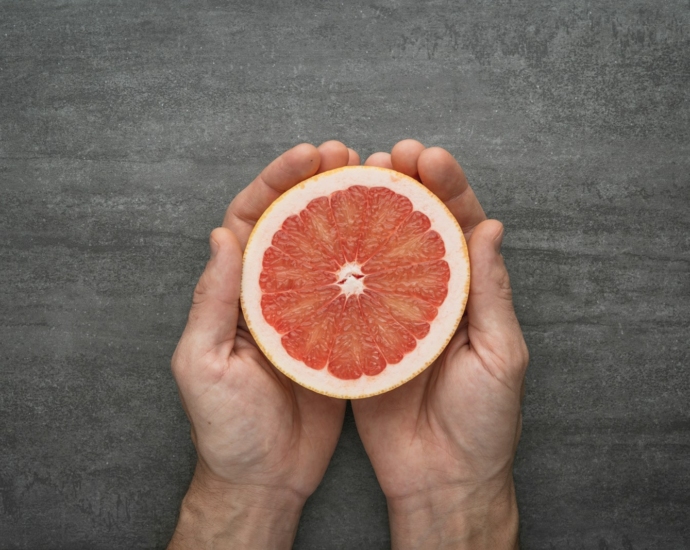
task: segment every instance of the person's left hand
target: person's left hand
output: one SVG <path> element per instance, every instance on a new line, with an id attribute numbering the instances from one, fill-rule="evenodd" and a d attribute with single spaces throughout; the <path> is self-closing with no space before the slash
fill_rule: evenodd
<path id="1" fill-rule="evenodd" d="M 265 210 L 281 193 L 317 173 L 359 162 L 358 155 L 338 142 L 328 142 L 317 148 L 304 143 L 288 151 L 273 162 L 229 204 L 223 226 L 211 233 L 211 257 L 196 287 L 187 325 L 173 357 L 172 368 L 179 390 L 182 403 L 191 423 L 191 433 L 198 455 L 196 471 L 182 507 L 179 521 L 169 549 L 217 547 L 287 548 L 292 545 L 303 504 L 320 482 L 335 448 L 342 426 L 346 402 L 315 393 L 294 383 L 273 367 L 256 346 L 242 319 L 239 307 L 242 252 L 254 225 Z"/>
<path id="2" fill-rule="evenodd" d="M 448 152 L 439 148 L 427 148 L 413 140 L 405 140 L 394 147 L 391 153 L 375 153 L 364 164 L 395 169 L 417 179 L 441 199 L 460 224 L 468 241 L 471 270 L 469 297 L 464 317 L 448 346 L 435 362 L 415 378 L 390 392 L 353 402 L 352 406 L 358 430 L 387 500 L 393 549 L 430 548 L 515 549 L 517 544 L 518 515 L 512 473 L 512 466 L 521 427 L 521 394 L 529 355 L 513 307 L 509 278 L 500 250 L 503 230 L 501 224 L 486 217 L 460 166 Z"/>

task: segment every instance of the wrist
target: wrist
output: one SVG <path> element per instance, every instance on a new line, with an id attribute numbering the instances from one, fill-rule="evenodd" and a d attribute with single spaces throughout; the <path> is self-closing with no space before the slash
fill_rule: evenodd
<path id="1" fill-rule="evenodd" d="M 451 487 L 388 500 L 392 546 L 393 550 L 402 550 L 410 548 L 435 548 L 513 550 L 518 549 L 518 512 L 513 481 L 511 477 L 503 483 L 470 487 Z"/>
<path id="2" fill-rule="evenodd" d="M 216 479 L 204 472 L 202 467 L 197 466 L 192 482 L 183 500 L 177 525 L 168 549 L 175 550 L 205 548 L 257 548 L 274 549 L 291 548 L 296 532 L 304 500 L 291 490 L 261 486 L 232 484 Z"/>

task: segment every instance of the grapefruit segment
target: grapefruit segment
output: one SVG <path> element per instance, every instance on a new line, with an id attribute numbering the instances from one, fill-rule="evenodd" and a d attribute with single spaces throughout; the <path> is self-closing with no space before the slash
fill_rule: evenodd
<path id="1" fill-rule="evenodd" d="M 386 362 L 367 328 L 367 324 L 361 312 L 358 297 L 352 295 L 347 299 L 340 323 L 340 331 L 336 336 L 327 369 L 336 377 L 345 380 L 359 379 L 363 374 L 373 376 L 381 372 L 386 366 Z"/>
<path id="2" fill-rule="evenodd" d="M 309 229 L 305 224 L 301 216 L 291 216 L 285 220 L 281 230 L 276 233 L 271 241 L 273 245 L 308 268 L 331 271 L 338 269 L 339 263 L 328 248 L 324 247 L 321 241 L 315 241 Z"/>
<path id="3" fill-rule="evenodd" d="M 355 262 L 364 227 L 368 208 L 367 197 L 368 191 L 366 187 L 355 185 L 346 190 L 333 193 L 330 201 L 333 212 L 337 230 L 346 262 Z"/>
<path id="4" fill-rule="evenodd" d="M 363 273 L 372 273 L 386 269 L 391 269 L 417 263 L 444 258 L 445 250 L 441 236 L 436 231 L 428 231 L 430 224 L 429 218 L 420 212 L 414 211 L 371 259 L 364 263 L 362 267 Z"/>
<path id="5" fill-rule="evenodd" d="M 271 247 L 266 250 L 263 260 L 263 268 L 259 281 L 261 290 L 267 293 L 295 290 L 305 291 L 337 282 L 335 274 L 328 271 L 307 268 L 304 263 L 288 255 L 278 248 Z"/>
<path id="6" fill-rule="evenodd" d="M 419 263 L 367 275 L 364 280 L 367 288 L 386 294 L 393 294 L 417 298 L 425 301 L 435 306 L 440 306 L 446 298 L 450 276 L 450 269 L 448 264 L 444 259 L 430 262 Z"/>
<path id="7" fill-rule="evenodd" d="M 328 305 L 340 295 L 340 289 L 335 286 L 327 286 L 316 289 L 312 292 L 303 292 L 289 291 L 277 293 L 264 294 L 261 300 L 261 306 L 265 320 L 281 334 L 295 329 L 314 326 L 320 319 Z"/>
<path id="8" fill-rule="evenodd" d="M 377 187 L 368 190 L 368 217 L 362 220 L 364 229 L 358 251 L 357 260 L 360 264 L 364 263 L 384 245 L 402 222 L 410 215 L 413 209 L 410 200 L 403 196 L 398 194 L 387 188 Z"/>
<path id="9" fill-rule="evenodd" d="M 275 366 L 293 380 L 316 391 L 341 398 L 361 398 L 397 387 L 426 368 L 442 352 L 460 321 L 469 288 L 469 266 L 466 245 L 457 222 L 439 199 L 417 181 L 391 170 L 368 167 L 347 167 L 315 176 L 280 196 L 256 224 L 245 250 L 241 297 L 244 316 L 258 346 Z"/>
<path id="10" fill-rule="evenodd" d="M 344 261 L 340 247 L 339 238 L 335 221 L 328 197 L 320 197 L 309 202 L 304 210 L 300 213 L 300 217 L 303 221 L 307 238 L 311 240 L 312 246 L 316 247 L 323 251 L 340 266 Z"/>
<path id="11" fill-rule="evenodd" d="M 305 363 L 309 367 L 315 369 L 321 369 L 325 367 L 328 361 L 338 329 L 338 319 L 342 314 L 346 299 L 343 295 L 339 295 L 322 309 L 312 325 L 300 326 L 284 335 L 281 340 L 287 352 L 294 358 Z"/>
<path id="12" fill-rule="evenodd" d="M 363 292 L 359 298 L 361 310 L 371 336 L 388 364 L 395 364 L 400 362 L 404 356 L 416 347 L 416 338 L 392 316 L 388 309 L 374 293 Z"/>
<path id="13" fill-rule="evenodd" d="M 389 293 L 383 293 L 381 294 L 367 290 L 366 293 L 381 304 L 381 307 L 386 308 L 395 321 L 396 321 L 417 339 L 422 339 L 428 334 L 430 327 L 430 323 L 437 315 L 438 311 L 436 307 L 420 299 L 408 296 L 397 295 Z"/>

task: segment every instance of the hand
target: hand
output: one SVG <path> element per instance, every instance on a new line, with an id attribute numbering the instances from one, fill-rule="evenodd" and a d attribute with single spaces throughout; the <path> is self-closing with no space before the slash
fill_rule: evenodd
<path id="1" fill-rule="evenodd" d="M 391 392 L 352 403 L 357 427 L 387 500 L 394 548 L 515 548 L 517 544 L 517 511 L 512 474 L 512 464 L 521 429 L 521 395 L 528 353 L 513 307 L 509 279 L 500 251 L 503 228 L 498 221 L 488 221 L 461 168 L 449 153 L 439 148 L 426 149 L 419 142 L 407 140 L 396 144 L 391 154 L 375 153 L 364 164 L 392 168 L 418 179 L 441 199 L 458 220 L 468 241 L 471 270 L 470 294 L 465 315 L 453 339 L 438 360 L 416 378 Z"/>
<path id="2" fill-rule="evenodd" d="M 350 164 L 359 164 L 359 157 L 339 142 L 328 142 L 317 148 L 305 143 L 293 148 L 274 161 L 230 203 L 222 228 L 215 229 L 210 237 L 211 257 L 196 287 L 187 325 L 172 359 L 172 370 L 178 386 L 182 403 L 191 424 L 191 436 L 198 453 L 198 462 L 190 488 L 183 502 L 179 522 L 170 545 L 173 549 L 215 547 L 290 548 L 292 544 L 303 504 L 319 484 L 335 448 L 343 422 L 345 402 L 320 395 L 295 384 L 272 366 L 255 345 L 243 322 L 239 309 L 242 252 L 253 226 L 264 211 L 280 194 L 316 173 Z"/>

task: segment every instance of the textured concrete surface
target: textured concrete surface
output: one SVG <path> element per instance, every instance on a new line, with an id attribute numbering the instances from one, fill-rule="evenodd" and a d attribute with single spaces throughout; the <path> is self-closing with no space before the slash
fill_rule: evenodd
<path id="1" fill-rule="evenodd" d="M 531 351 L 523 434 L 516 465 L 523 549 L 690 549 L 690 74 L 690 5 L 687 0 L 387 1 L 52 1 L 0 1 L 0 549 L 163 548 L 170 536 L 195 458 L 168 365 L 185 317 L 193 285 L 205 262 L 207 233 L 220 222 L 226 204 L 270 159 L 297 142 L 341 139 L 365 156 L 407 137 L 446 147 L 460 159 L 488 213 L 506 223 L 505 255 L 511 271 L 518 310 Z M 349 414 L 341 441 L 322 486 L 307 505 L 295 545 L 297 549 L 388 548 L 386 506 Z"/>

